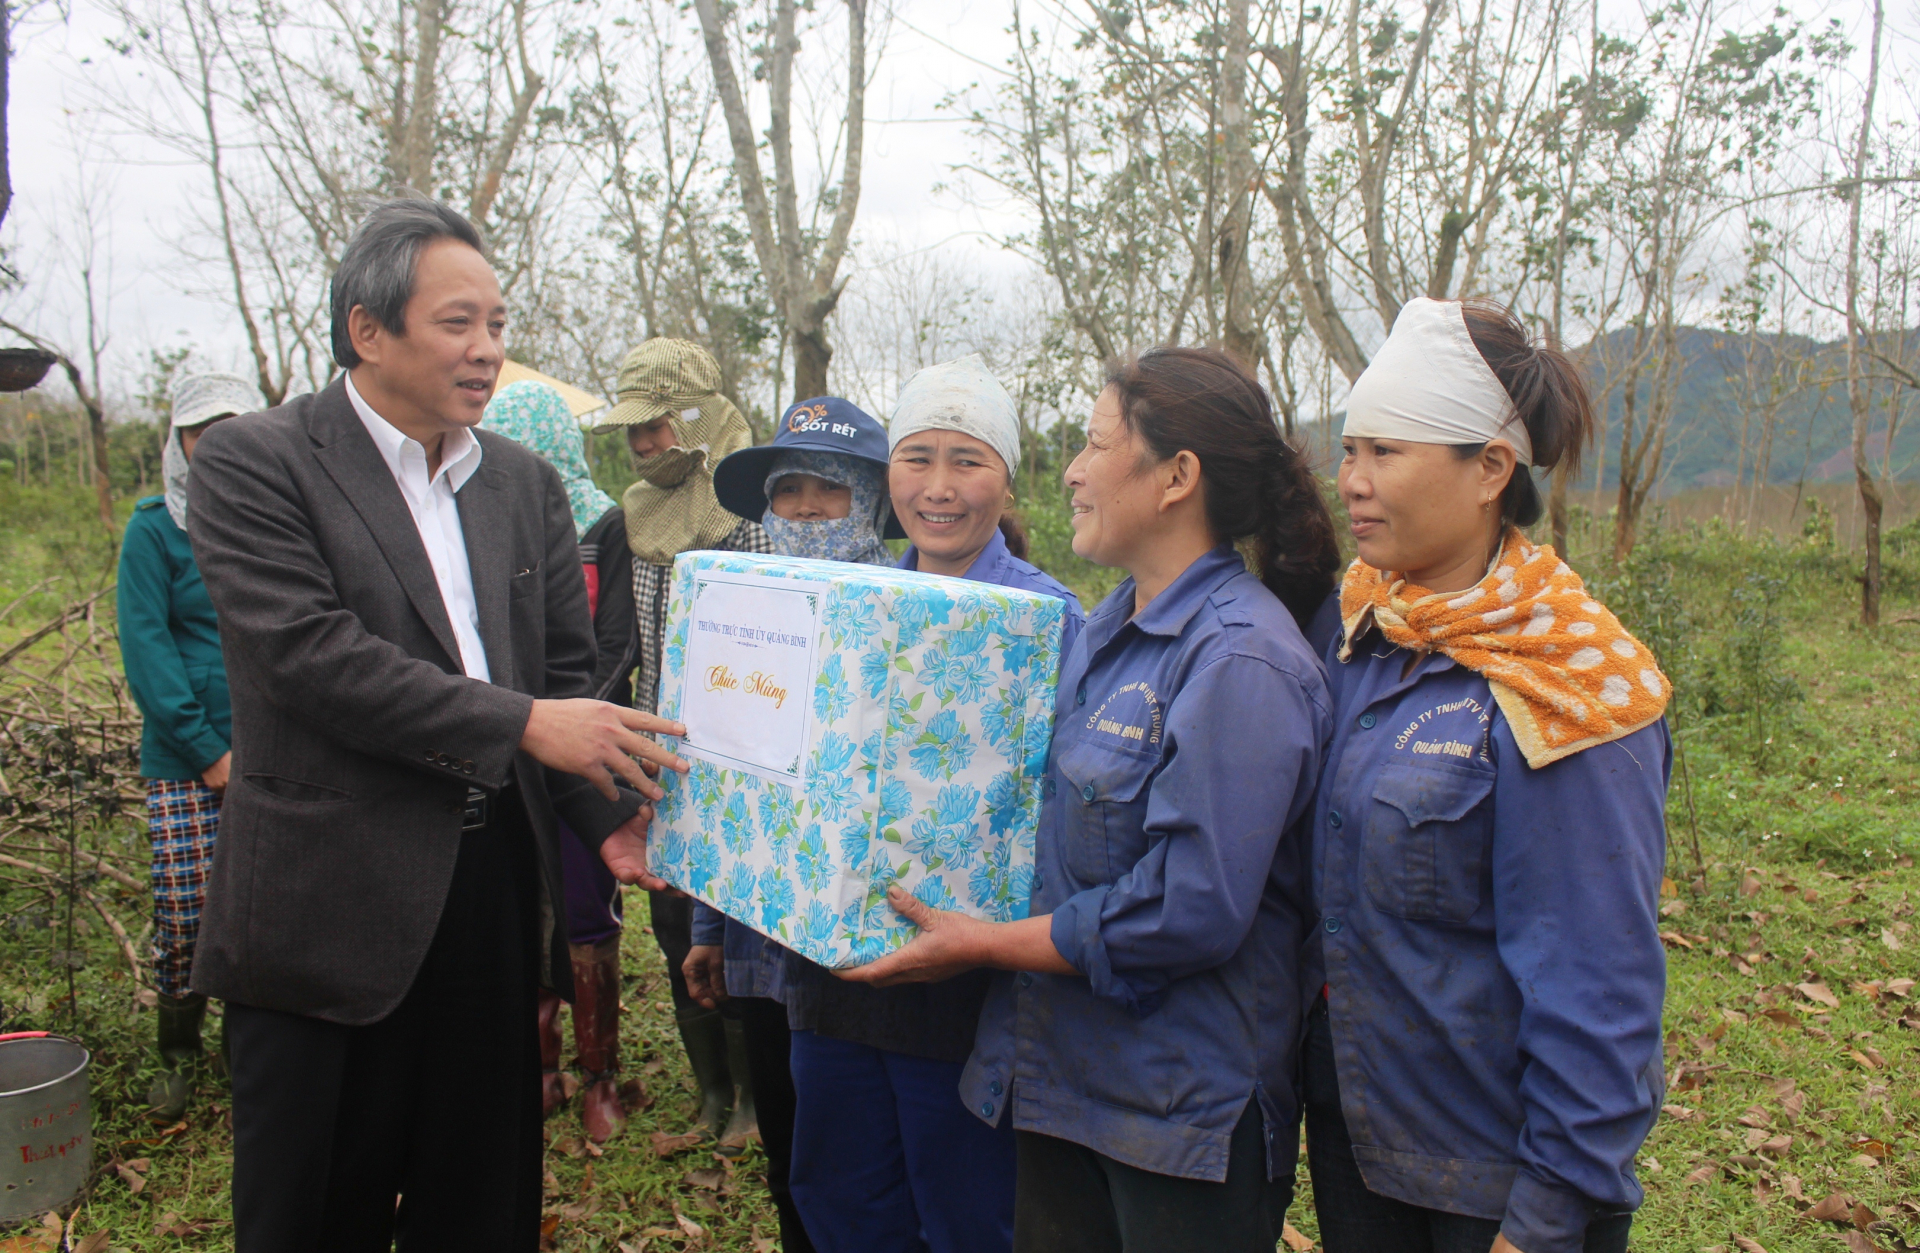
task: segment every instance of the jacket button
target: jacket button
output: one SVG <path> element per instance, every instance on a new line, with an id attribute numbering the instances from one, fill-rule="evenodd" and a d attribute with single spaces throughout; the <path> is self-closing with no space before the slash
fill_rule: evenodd
<path id="1" fill-rule="evenodd" d="M 1084 705 L 1086 702 L 1086 693 L 1084 688 L 1080 688 L 1077 693 L 1076 702 L 1077 705 Z"/>
<path id="2" fill-rule="evenodd" d="M 1055 795 L 1056 790 L 1056 784 L 1054 778 L 1048 777 L 1044 783 L 1044 795 L 1048 797 Z"/>
<path id="3" fill-rule="evenodd" d="M 1342 928 L 1342 922 L 1340 918 L 1332 916 L 1328 916 L 1325 920 L 1323 925 L 1326 932 L 1330 934 L 1338 933 Z"/>
<path id="4" fill-rule="evenodd" d="M 434 750 L 426 750 L 425 754 L 425 758 L 429 763 L 434 762 L 436 758 L 436 754 Z"/>
<path id="5" fill-rule="evenodd" d="M 980 1111 L 982 1117 L 990 1119 L 993 1117 L 994 1107 L 991 1101 L 981 1104 Z"/>
<path id="6" fill-rule="evenodd" d="M 1375 714 L 1369 712 L 1361 715 L 1358 720 L 1359 726 L 1363 729 L 1371 729 L 1376 725 L 1377 719 Z"/>
<path id="7" fill-rule="evenodd" d="M 1003 1094 L 1003 1086 L 1000 1081 L 995 1080 L 990 1083 L 990 1090 L 993 1095 L 997 1097 Z"/>
<path id="8" fill-rule="evenodd" d="M 1343 826 L 1343 818 L 1341 814 L 1338 810 L 1330 810 L 1328 814 L 1328 825 L 1336 830 Z"/>
<path id="9" fill-rule="evenodd" d="M 1085 801 L 1091 803 L 1094 799 L 1096 794 L 1096 790 L 1092 784 L 1086 784 L 1082 790 L 1082 796 Z"/>
<path id="10" fill-rule="evenodd" d="M 471 775 L 475 772 L 475 764 L 471 761 L 464 761 L 462 766 L 464 773 Z"/>
<path id="11" fill-rule="evenodd" d="M 1041 890 L 1043 886 L 1042 876 L 1036 872 L 1031 881 L 1030 889 L 1033 893 Z"/>
<path id="12" fill-rule="evenodd" d="M 1019 985 L 1023 988 L 1030 988 L 1034 981 L 1031 973 L 1022 973 L 1019 977 Z"/>

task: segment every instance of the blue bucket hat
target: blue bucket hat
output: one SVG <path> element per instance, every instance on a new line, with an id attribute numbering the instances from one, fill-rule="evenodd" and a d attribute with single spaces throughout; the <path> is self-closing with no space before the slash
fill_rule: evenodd
<path id="1" fill-rule="evenodd" d="M 788 451 L 803 451 L 838 454 L 873 463 L 885 469 L 891 462 L 887 432 L 880 422 L 847 400 L 836 397 L 819 397 L 795 403 L 785 412 L 772 442 L 736 451 L 722 460 L 713 472 L 714 491 L 721 504 L 736 515 L 759 522 L 769 507 L 764 484 L 776 458 Z M 904 539 L 907 535 L 889 510 L 884 539 Z"/>

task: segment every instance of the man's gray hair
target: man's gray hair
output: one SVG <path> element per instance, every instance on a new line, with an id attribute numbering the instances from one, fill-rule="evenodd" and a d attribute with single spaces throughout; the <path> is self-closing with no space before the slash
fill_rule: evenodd
<path id="1" fill-rule="evenodd" d="M 351 344 L 347 317 L 354 306 L 363 306 L 390 334 L 405 334 L 404 310 L 414 291 L 419 258 L 427 245 L 440 238 L 457 239 L 485 255 L 482 237 L 468 219 L 446 205 L 422 196 L 388 200 L 375 206 L 358 226 L 331 281 L 331 340 L 334 359 L 344 370 L 356 367 L 362 360 Z"/>

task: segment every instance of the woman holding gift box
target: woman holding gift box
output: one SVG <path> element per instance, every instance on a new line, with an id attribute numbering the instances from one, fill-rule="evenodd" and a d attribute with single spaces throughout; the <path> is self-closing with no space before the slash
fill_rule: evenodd
<path id="1" fill-rule="evenodd" d="M 795 403 L 783 417 L 771 444 L 734 451 L 714 469 L 717 499 L 736 515 L 762 523 L 778 555 L 887 566 L 894 560 L 882 539 L 902 537 L 887 500 L 887 437 L 878 421 L 843 398 L 823 397 Z M 694 903 L 691 949 L 683 968 L 691 996 L 710 1008 L 724 1002 L 742 1023 L 760 1131 L 768 1157 L 768 1187 L 779 1211 L 783 1249 L 803 1253 L 813 1247 L 790 1191 L 796 1097 L 789 1066 L 791 1042 L 784 996 L 783 966 L 791 954 L 756 931 L 701 902 Z"/>
<path id="2" fill-rule="evenodd" d="M 1322 1239 L 1330 1253 L 1582 1253 L 1622 1253 L 1641 1194 L 1632 1160 L 1660 1111 L 1664 961 L 1658 918 L 1671 742 L 1662 714 L 1671 689 L 1655 661 L 1549 547 L 1533 545 L 1518 531 L 1543 512 L 1530 468 L 1576 461 L 1592 422 L 1583 372 L 1496 305 L 1412 299 L 1349 397 L 1338 481 L 1359 550 L 1342 586 L 1343 633 L 1326 656 L 1337 727 L 1315 806 L 1315 878 L 1320 918 L 1307 955 L 1308 1018 L 1303 1070 L 1309 1154 Z"/>
<path id="3" fill-rule="evenodd" d="M 974 1040 L 989 978 L 984 971 L 922 986 L 883 989 L 840 981 L 817 965 L 789 954 L 783 991 L 793 1028 L 791 1060 L 797 1099 L 792 1190 L 815 1245 L 832 1253 L 1004 1253 L 1012 1245 L 1015 1157 L 1012 1131 L 973 1119 L 957 1094 L 960 1077 Z M 1012 552 L 1001 527 L 1021 449 L 1013 401 L 977 357 L 920 371 L 904 388 L 891 420 L 890 508 L 912 543 L 899 566 L 1035 591 L 1063 599 L 1062 653 L 1070 648 L 1085 618 L 1073 593 Z"/>
<path id="4" fill-rule="evenodd" d="M 1311 798 L 1332 723 L 1322 668 L 1299 629 L 1324 603 L 1338 562 L 1332 523 L 1308 466 L 1280 437 L 1267 396 L 1246 370 L 1218 351 L 1163 348 L 1115 371 L 1088 421 L 1088 444 L 1068 468 L 1076 553 L 1129 575 L 1095 611 L 1062 666 L 1029 919 L 995 924 L 929 908 L 898 891 L 889 898 L 923 933 L 898 951 L 847 976 L 879 984 L 945 979 L 980 966 L 1021 973 L 996 977 L 960 1093 L 982 1124 L 1014 1128 L 1019 1148 L 1014 1248 L 1059 1251 L 1273 1250 L 1290 1200 L 1296 1155 L 1297 957 L 1312 911 L 1306 873 Z M 1234 545 L 1247 540 L 1257 574 Z"/>

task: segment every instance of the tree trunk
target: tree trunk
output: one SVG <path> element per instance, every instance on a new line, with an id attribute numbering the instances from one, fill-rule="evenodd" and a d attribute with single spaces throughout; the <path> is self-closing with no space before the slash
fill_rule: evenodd
<path id="1" fill-rule="evenodd" d="M 4 223 L 12 200 L 7 119 L 9 96 L 8 70 L 11 52 L 10 36 L 11 4 L 0 0 L 0 224 Z"/>
<path id="2" fill-rule="evenodd" d="M 101 523 L 110 532 L 115 528 L 109 472 L 109 455 L 104 414 L 99 400 L 86 386 L 79 367 L 62 354 L 60 363 L 87 415 L 87 425 L 90 438 L 96 495 Z"/>
<path id="3" fill-rule="evenodd" d="M 1864 332 L 1859 313 L 1861 219 L 1872 118 L 1877 88 L 1883 15 L 1882 0 L 1875 0 L 1868 80 L 1852 164 L 1846 273 L 1847 389 L 1853 420 L 1851 452 L 1864 523 L 1865 562 L 1862 578 L 1861 622 L 1870 628 L 1879 624 L 1881 585 L 1881 523 L 1883 504 L 1866 449 L 1870 416 L 1870 385 L 1864 377 L 1866 350 L 1861 342 Z"/>
<path id="4" fill-rule="evenodd" d="M 443 17 L 442 0 L 414 0 L 416 7 L 416 52 L 413 83 L 402 148 L 396 167 L 406 185 L 425 195 L 433 195 L 432 169 L 435 155 L 437 120 L 437 64 Z"/>
<path id="5" fill-rule="evenodd" d="M 1248 13 L 1251 0 L 1231 0 L 1221 76 L 1221 141 L 1224 152 L 1227 211 L 1217 246 L 1224 297 L 1223 347 L 1251 373 L 1257 371 L 1261 356 L 1261 331 L 1252 309 L 1255 294 L 1248 256 L 1250 243 L 1254 162 L 1251 149 L 1246 98 L 1246 82 L 1251 42 Z"/>
<path id="6" fill-rule="evenodd" d="M 795 402 L 829 394 L 827 380 L 832 351 L 823 326 L 810 329 L 795 328 L 792 340 L 794 361 L 794 375 L 793 398 Z"/>

